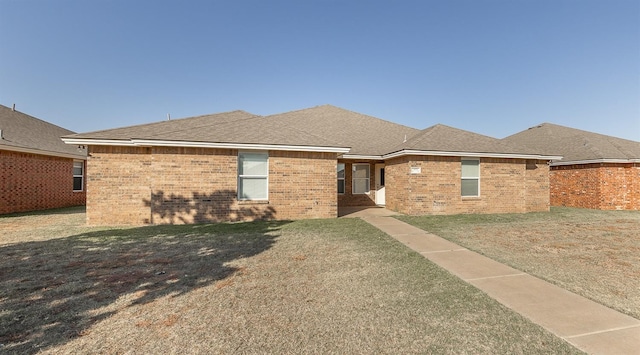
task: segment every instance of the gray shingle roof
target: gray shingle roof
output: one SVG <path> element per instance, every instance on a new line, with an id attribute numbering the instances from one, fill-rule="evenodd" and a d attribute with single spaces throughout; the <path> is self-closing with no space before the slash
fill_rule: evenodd
<path id="1" fill-rule="evenodd" d="M 394 151 L 407 150 L 434 151 L 445 152 L 482 153 L 521 154 L 539 154 L 535 150 L 512 146 L 495 138 L 455 128 L 440 124 L 438 124 L 421 131 L 406 142 L 395 147 Z"/>
<path id="2" fill-rule="evenodd" d="M 358 155 L 382 155 L 390 152 L 393 147 L 403 142 L 404 138 L 414 136 L 420 130 L 330 105 L 323 105 L 306 109 L 268 116 L 269 122 L 274 122 L 332 140 L 340 146 L 351 147 L 349 154 Z"/>
<path id="3" fill-rule="evenodd" d="M 6 106 L 0 105 L 0 130 L 2 130 L 3 139 L 0 139 L 0 149 L 27 151 L 41 154 L 59 156 L 68 156 L 80 158 L 86 157 L 86 149 L 79 149 L 77 146 L 65 144 L 59 137 L 75 133 L 74 132 L 36 118 L 12 109 Z"/>
<path id="4" fill-rule="evenodd" d="M 514 145 L 520 145 L 529 148 L 538 150 L 543 154 L 555 154 L 563 156 L 562 163 L 577 161 L 605 160 L 635 160 L 640 159 L 640 142 L 633 141 L 548 123 L 544 123 L 502 139 L 503 141 Z"/>
<path id="5" fill-rule="evenodd" d="M 301 146 L 319 146 L 340 147 L 336 142 L 299 130 L 294 126 L 288 126 L 283 122 L 272 121 L 265 117 L 238 110 L 229 112 L 179 119 L 86 133 L 68 136 L 66 138 L 85 139 L 128 140 L 134 139 L 163 141 L 220 143 L 284 145 Z"/>
<path id="6" fill-rule="evenodd" d="M 153 140 L 158 141 L 245 144 L 256 144 L 292 146 L 350 148 L 348 156 L 371 156 L 378 157 L 403 150 L 454 152 L 515 154 L 539 154 L 531 149 L 514 147 L 497 139 L 443 125 L 437 125 L 424 130 L 420 130 L 329 105 L 323 105 L 310 108 L 267 116 L 258 116 L 242 111 L 236 111 L 106 130 L 67 136 L 71 139 L 140 141 Z"/>

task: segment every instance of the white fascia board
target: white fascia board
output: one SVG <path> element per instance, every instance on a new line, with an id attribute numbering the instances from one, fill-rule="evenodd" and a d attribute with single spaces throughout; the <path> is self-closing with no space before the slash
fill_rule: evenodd
<path id="1" fill-rule="evenodd" d="M 340 157 L 341 158 L 347 160 L 384 160 L 383 156 L 381 155 L 365 155 L 349 154 L 345 154 Z"/>
<path id="2" fill-rule="evenodd" d="M 119 140 L 99 139 L 65 138 L 61 138 L 66 144 L 77 145 L 98 145 L 121 146 L 133 146 L 137 145 L 130 140 Z"/>
<path id="3" fill-rule="evenodd" d="M 397 151 L 383 156 L 384 159 L 389 159 L 409 155 L 445 156 L 468 157 L 499 158 L 522 159 L 551 160 L 558 160 L 563 158 L 560 156 L 551 156 L 528 154 L 498 153 L 486 153 L 464 152 L 434 151 L 408 150 Z"/>
<path id="4" fill-rule="evenodd" d="M 156 146 L 177 147 L 210 148 L 235 149 L 258 150 L 300 151 L 307 152 L 319 152 L 342 153 L 347 153 L 351 148 L 337 147 L 309 146 L 279 145 L 265 144 L 233 143 L 224 143 L 202 142 L 154 140 L 137 139 L 123 140 L 87 139 L 62 138 L 68 144 L 91 145 L 135 146 L 146 147 Z"/>
<path id="5" fill-rule="evenodd" d="M 282 145 L 270 144 L 233 143 L 220 143 L 200 142 L 178 141 L 169 141 L 151 140 L 133 139 L 132 141 L 135 145 L 148 146 L 161 146 L 184 147 L 211 148 L 237 149 L 258 150 L 269 150 L 292 151 L 317 152 L 347 153 L 351 148 L 335 147 L 311 146 Z"/>
<path id="6" fill-rule="evenodd" d="M 549 166 L 555 166 L 576 165 L 594 164 L 607 163 L 640 163 L 640 159 L 594 159 L 592 160 L 568 161 L 564 161 L 552 162 Z"/>
<path id="7" fill-rule="evenodd" d="M 67 153 L 48 151 L 40 150 L 36 149 L 19 147 L 6 145 L 0 145 L 0 150 L 5 150 L 33 154 L 49 156 L 65 158 L 73 159 L 78 160 L 85 160 L 88 158 L 84 155 L 80 154 L 78 155 Z"/>

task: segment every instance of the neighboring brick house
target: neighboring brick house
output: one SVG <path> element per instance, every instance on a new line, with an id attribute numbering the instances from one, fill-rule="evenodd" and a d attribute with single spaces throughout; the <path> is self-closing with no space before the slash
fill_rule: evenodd
<path id="1" fill-rule="evenodd" d="M 544 123 L 508 137 L 502 141 L 512 144 L 516 144 L 545 153 L 553 152 L 564 157 L 560 160 L 555 160 L 550 163 L 550 201 L 553 206 L 565 206 L 607 210 L 640 210 L 640 142 L 633 141 L 576 129 L 548 123 Z"/>
<path id="2" fill-rule="evenodd" d="M 86 200 L 84 181 L 86 149 L 64 144 L 60 138 L 73 132 L 17 111 L 13 108 L 0 105 L 0 214 L 39 210 L 80 205 L 84 205 Z"/>
<path id="3" fill-rule="evenodd" d="M 496 139 L 440 125 L 422 131 L 328 105 L 264 117 L 237 111 L 66 136 L 62 140 L 71 145 L 86 145 L 89 149 L 87 184 L 87 220 L 89 224 L 139 224 L 188 223 L 269 219 L 336 218 L 339 207 L 384 205 L 393 210 L 408 214 L 494 213 L 544 211 L 549 210 L 548 160 L 560 157 L 542 155 L 510 146 Z"/>

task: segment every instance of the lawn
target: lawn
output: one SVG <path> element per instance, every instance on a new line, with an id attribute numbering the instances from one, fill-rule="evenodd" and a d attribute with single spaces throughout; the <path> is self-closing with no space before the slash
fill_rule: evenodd
<path id="1" fill-rule="evenodd" d="M 640 319 L 640 211 L 602 211 L 573 208 L 552 207 L 550 213 L 486 215 L 428 216 L 415 217 L 401 216 L 397 218 L 518 269 L 549 281 L 573 292 Z"/>
<path id="2" fill-rule="evenodd" d="M 35 214 L 0 217 L 0 307 L 0 352 L 15 353 L 384 353 L 579 353 L 575 348 L 491 299 L 483 293 L 448 273 L 361 220 L 345 219 L 178 226 L 154 226 L 135 228 L 89 228 L 82 226 L 83 210 L 73 209 L 50 214 Z"/>

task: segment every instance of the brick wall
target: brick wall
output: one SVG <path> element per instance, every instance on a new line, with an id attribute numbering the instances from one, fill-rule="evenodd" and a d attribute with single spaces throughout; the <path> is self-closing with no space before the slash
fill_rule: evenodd
<path id="1" fill-rule="evenodd" d="M 140 224 L 191 223 L 252 220 L 261 219 L 281 219 L 327 218 L 337 216 L 336 183 L 336 155 L 331 153 L 269 151 L 269 201 L 237 201 L 237 150 L 221 149 L 161 147 L 145 148 L 109 147 L 90 146 L 87 219 L 90 224 Z"/>
<path id="2" fill-rule="evenodd" d="M 549 211 L 550 201 L 550 187 L 549 176 L 550 170 L 547 161 L 527 160 L 525 168 L 525 179 L 526 183 L 525 200 L 525 204 L 526 212 L 540 212 Z"/>
<path id="3" fill-rule="evenodd" d="M 386 170 L 387 208 L 411 215 L 434 214 L 483 213 L 513 213 L 548 210 L 549 206 L 548 180 L 543 176 L 549 171 L 544 162 L 531 162 L 528 170 L 526 160 L 516 159 L 500 159 L 484 158 L 480 159 L 480 197 L 461 197 L 461 157 L 405 156 L 386 161 Z M 419 174 L 410 173 L 412 167 L 421 169 Z"/>
<path id="4" fill-rule="evenodd" d="M 570 165 L 552 167 L 550 179 L 551 189 L 551 204 L 555 206 L 564 206 L 608 210 L 640 210 L 640 165 L 631 163 L 620 163 L 616 164 L 606 163 Z"/>
<path id="5" fill-rule="evenodd" d="M 86 196 L 85 191 L 73 192 L 73 159 L 0 150 L 0 214 L 84 205 Z"/>
<path id="6" fill-rule="evenodd" d="M 87 224 L 92 225 L 133 224 L 142 224 L 150 220 L 151 216 L 149 207 L 145 205 L 145 200 L 149 201 L 151 194 L 150 176 L 151 160 L 151 148 L 96 146 L 90 146 L 87 164 Z"/>

